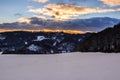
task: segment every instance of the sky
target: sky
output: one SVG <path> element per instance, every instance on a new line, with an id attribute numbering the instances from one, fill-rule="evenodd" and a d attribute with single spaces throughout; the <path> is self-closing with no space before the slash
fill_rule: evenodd
<path id="1" fill-rule="evenodd" d="M 64 21 L 80 19 L 85 19 L 95 17 L 108 17 L 120 19 L 120 0 L 0 0 L 0 24 L 7 23 L 21 22 L 30 23 L 32 17 L 35 17 L 40 19 L 49 20 L 59 21 Z"/>

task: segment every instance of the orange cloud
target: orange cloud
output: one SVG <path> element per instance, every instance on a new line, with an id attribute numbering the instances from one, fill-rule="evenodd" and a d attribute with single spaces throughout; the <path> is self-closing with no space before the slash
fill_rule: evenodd
<path id="1" fill-rule="evenodd" d="M 52 16 L 53 18 L 62 20 L 65 19 L 71 19 L 73 17 L 80 15 L 90 13 L 87 11 L 91 10 L 89 11 L 94 11 L 95 9 L 94 8 L 86 7 L 82 7 L 68 4 L 49 4 L 46 6 L 45 7 L 48 12 L 48 14 Z"/>
<path id="2" fill-rule="evenodd" d="M 38 2 L 45 3 L 49 1 L 50 0 L 34 0 L 32 1 Z"/>
<path id="3" fill-rule="evenodd" d="M 120 6 L 120 0 L 99 0 L 101 1 L 105 4 L 111 6 Z"/>
<path id="4" fill-rule="evenodd" d="M 30 7 L 29 12 L 31 12 L 39 14 L 42 16 L 46 17 L 46 18 L 50 17 L 56 20 L 64 20 L 73 19 L 81 15 L 93 13 L 102 13 L 111 12 L 120 11 L 120 9 L 106 9 L 98 8 L 88 7 L 84 7 L 68 4 L 49 4 L 45 6 L 43 7 L 45 8 L 35 8 L 37 9 L 31 8 Z"/>
<path id="5" fill-rule="evenodd" d="M 55 30 L 49 29 L 37 30 L 31 30 L 27 29 L 29 30 L 21 29 L 11 29 L 13 30 L 7 29 L 0 29 L 0 32 L 7 32 L 20 31 L 33 32 L 44 32 L 48 33 L 48 32 L 52 33 L 55 32 L 59 33 L 62 32 L 70 34 L 83 34 L 87 32 L 86 30 L 86 32 L 78 30 Z"/>
<path id="6" fill-rule="evenodd" d="M 19 18 L 18 21 L 22 23 L 23 22 L 28 23 L 29 24 L 31 20 L 32 19 L 26 18 L 22 17 L 24 18 Z"/>

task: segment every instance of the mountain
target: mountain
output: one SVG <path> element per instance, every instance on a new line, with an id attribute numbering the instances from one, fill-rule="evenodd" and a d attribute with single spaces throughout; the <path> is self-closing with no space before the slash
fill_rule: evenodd
<path id="1" fill-rule="evenodd" d="M 85 39 L 84 40 L 80 45 L 80 51 L 87 52 L 120 52 L 120 22 L 117 26 L 116 24 L 113 28 L 107 28 L 104 30 L 100 32 L 92 34 L 92 35 Z"/>
<path id="2" fill-rule="evenodd" d="M 6 54 L 51 54 L 58 53 L 73 52 L 78 51 L 78 44 L 80 44 L 80 43 L 84 38 L 89 36 L 90 34 L 91 36 L 91 33 L 81 34 L 69 34 L 61 32 L 48 33 L 44 32 L 29 32 L 17 31 L 15 32 L 9 32 L 1 33 L 0 36 L 0 47 L 1 53 Z"/>
<path id="3" fill-rule="evenodd" d="M 74 27 L 75 30 L 75 28 L 81 30 L 82 30 L 86 31 L 84 30 L 93 31 L 100 31 L 108 27 L 109 25 L 110 27 L 114 26 L 114 25 L 119 23 L 120 21 L 120 19 L 111 18 L 107 17 L 97 17 L 93 18 L 85 19 L 81 19 L 70 21 L 71 22 L 67 21 L 65 22 L 66 26 L 68 22 L 69 22 L 69 28 L 70 27 Z"/>
<path id="4" fill-rule="evenodd" d="M 22 31 L 8 32 L 0 33 L 0 53 L 5 54 L 50 54 L 59 53 L 74 52 L 78 51 L 83 52 L 120 52 L 120 23 L 113 27 L 109 27 L 97 33 L 93 33 L 79 34 L 70 34 L 62 32 L 28 32 Z"/>
<path id="5" fill-rule="evenodd" d="M 60 30 L 73 30 L 88 31 L 94 31 L 92 32 L 96 31 L 97 32 L 102 30 L 108 27 L 109 26 L 111 27 L 120 22 L 120 19 L 111 18 L 107 17 L 98 17 L 86 19 L 78 19 L 65 21 L 61 21 L 47 20 L 35 17 L 31 17 L 33 18 L 28 18 L 29 22 L 30 20 L 29 24 L 27 23 L 13 22 L 15 23 L 6 23 L 0 24 L 0 29 L 4 29 L 4 30 L 8 29 L 15 30 L 13 29 L 18 30 L 16 29 L 21 30 L 21 29 L 24 30 L 22 29 L 27 30 L 37 30 L 48 29 L 57 30 L 55 29 Z"/>

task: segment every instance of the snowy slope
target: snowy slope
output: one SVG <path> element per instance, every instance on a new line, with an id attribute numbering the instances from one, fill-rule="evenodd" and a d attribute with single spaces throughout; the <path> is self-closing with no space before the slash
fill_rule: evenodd
<path id="1" fill-rule="evenodd" d="M 63 54 L 45 55 L 0 55 L 0 80 L 120 80 L 120 54 L 113 54 L 95 53 L 97 54 L 91 53 L 92 54 L 87 53 L 83 54 L 78 52 L 76 53 Z"/>

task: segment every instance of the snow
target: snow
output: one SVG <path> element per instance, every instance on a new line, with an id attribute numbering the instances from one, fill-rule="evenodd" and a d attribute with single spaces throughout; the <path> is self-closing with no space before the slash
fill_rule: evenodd
<path id="1" fill-rule="evenodd" d="M 51 38 L 53 39 L 54 40 L 58 37 L 55 36 Z"/>
<path id="2" fill-rule="evenodd" d="M 29 42 L 25 42 L 26 46 L 28 43 Z"/>
<path id="3" fill-rule="evenodd" d="M 66 51 L 62 51 L 62 53 L 66 53 Z"/>
<path id="4" fill-rule="evenodd" d="M 33 40 L 36 41 L 41 41 L 45 39 L 48 39 L 43 36 L 37 36 L 37 40 Z"/>
<path id="5" fill-rule="evenodd" d="M 82 39 L 78 39 L 79 43 Z"/>
<path id="6" fill-rule="evenodd" d="M 26 49 L 29 49 L 31 51 L 38 51 L 39 49 L 39 47 L 33 44 L 32 44 Z"/>
<path id="7" fill-rule="evenodd" d="M 4 51 L 0 51 L 0 56 L 3 52 Z"/>
<path id="8" fill-rule="evenodd" d="M 53 49 L 52 51 L 51 49 L 51 53 L 54 53 Z"/>
<path id="9" fill-rule="evenodd" d="M 12 48 L 8 48 L 9 51 L 15 51 L 15 48 L 13 46 Z"/>
<path id="10" fill-rule="evenodd" d="M 0 40 L 3 40 L 7 38 L 0 35 Z"/>
<path id="11" fill-rule="evenodd" d="M 96 53 L 81 53 L 77 52 L 75 53 L 63 54 L 45 55 L 0 55 L 0 80 L 120 80 L 120 54 L 116 54 L 110 53 L 112 54 Z"/>
<path id="12" fill-rule="evenodd" d="M 54 41 L 53 46 L 56 46 L 57 42 L 55 42 Z"/>

